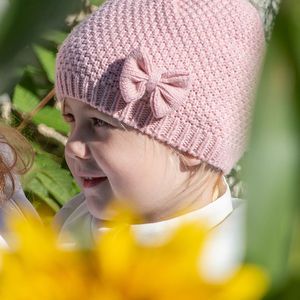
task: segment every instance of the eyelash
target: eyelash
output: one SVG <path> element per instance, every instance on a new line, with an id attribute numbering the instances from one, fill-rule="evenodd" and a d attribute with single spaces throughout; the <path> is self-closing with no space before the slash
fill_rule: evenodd
<path id="1" fill-rule="evenodd" d="M 96 118 L 92 118 L 92 120 L 93 120 L 95 125 L 101 127 L 107 125 L 109 124 L 104 121 L 100 119 Z"/>
<path id="2" fill-rule="evenodd" d="M 100 119 L 96 118 L 91 118 L 91 120 L 93 120 L 95 126 L 97 126 L 101 127 L 106 125 L 110 125 L 108 123 Z M 63 118 L 64 118 L 65 122 L 70 123 L 74 121 L 74 116 L 71 114 L 62 114 Z"/>
<path id="3" fill-rule="evenodd" d="M 66 123 L 74 122 L 73 121 L 74 118 L 72 114 L 62 114 L 62 116 Z"/>

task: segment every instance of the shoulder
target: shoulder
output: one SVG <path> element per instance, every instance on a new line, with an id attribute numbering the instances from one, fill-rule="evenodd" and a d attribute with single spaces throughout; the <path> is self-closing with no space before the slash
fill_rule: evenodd
<path id="1" fill-rule="evenodd" d="M 55 231 L 60 231 L 67 220 L 71 217 L 73 213 L 77 210 L 77 212 L 82 210 L 84 206 L 85 205 L 81 205 L 86 203 L 86 198 L 84 194 L 80 193 L 71 199 L 57 212 L 52 221 L 50 225 Z"/>
<path id="2" fill-rule="evenodd" d="M 236 198 L 232 198 L 232 204 L 233 210 L 229 216 L 227 218 L 228 220 L 235 221 L 244 221 L 246 216 L 247 202 L 247 201 L 242 199 Z M 226 220 L 227 219 L 223 220 L 226 221 Z"/>
<path id="3" fill-rule="evenodd" d="M 64 247 L 70 247 L 74 248 L 79 247 L 89 248 L 94 246 L 94 235 L 93 235 L 95 224 L 98 220 L 89 212 L 85 195 L 81 193 L 76 196 L 68 201 L 55 216 L 50 225 L 51 228 L 55 235 L 56 240 L 58 245 Z"/>
<path id="4" fill-rule="evenodd" d="M 27 198 L 22 190 L 17 190 L 19 191 L 15 192 L 11 198 L 3 202 L 0 206 L 0 225 L 1 229 L 7 230 L 7 226 L 8 220 L 14 218 L 18 218 L 24 220 L 29 219 L 27 218 L 35 219 L 41 221 L 39 216 L 37 212 L 33 206 Z"/>
<path id="5" fill-rule="evenodd" d="M 234 235 L 242 236 L 244 235 L 244 231 L 246 216 L 246 212 L 247 204 L 246 200 L 244 200 L 236 198 L 232 198 L 231 200 L 232 204 L 232 211 L 220 224 L 211 230 L 217 232 L 223 232 L 221 233 L 227 232 Z"/>
<path id="6" fill-rule="evenodd" d="M 19 189 L 14 193 L 12 197 L 4 202 L 0 206 L 0 235 L 9 243 L 11 235 L 10 224 L 8 223 L 12 220 L 18 220 L 25 221 L 28 219 L 32 219 L 37 220 L 42 227 L 42 222 L 37 212 L 33 206 L 30 202 L 26 197 L 23 190 Z"/>
<path id="7" fill-rule="evenodd" d="M 232 211 L 226 218 L 208 233 L 208 242 L 204 251 L 201 267 L 207 277 L 212 282 L 220 280 L 226 276 L 234 275 L 238 267 L 244 259 L 246 239 L 246 201 L 241 199 L 232 198 Z"/>
<path id="8" fill-rule="evenodd" d="M 238 209 L 246 209 L 247 201 L 243 199 L 237 198 L 231 198 L 233 206 L 233 210 Z"/>

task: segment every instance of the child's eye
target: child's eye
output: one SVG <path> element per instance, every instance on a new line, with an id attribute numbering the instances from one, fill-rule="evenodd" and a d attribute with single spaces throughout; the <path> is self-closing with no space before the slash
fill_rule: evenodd
<path id="1" fill-rule="evenodd" d="M 74 116 L 73 115 L 68 113 L 69 114 L 62 114 L 62 116 L 64 120 L 66 123 L 70 123 L 74 121 Z"/>
<path id="2" fill-rule="evenodd" d="M 97 126 L 102 127 L 100 126 L 108 125 L 108 123 L 100 119 L 96 118 L 92 118 L 93 122 L 94 120 L 94 125 Z"/>

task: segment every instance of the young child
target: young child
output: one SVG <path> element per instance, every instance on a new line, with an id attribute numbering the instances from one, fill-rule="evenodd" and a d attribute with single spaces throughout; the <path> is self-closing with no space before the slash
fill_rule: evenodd
<path id="1" fill-rule="evenodd" d="M 30 168 L 33 162 L 34 154 L 30 144 L 18 131 L 10 127 L 1 121 L 0 124 L 0 247 L 7 246 L 7 243 L 10 244 L 11 238 L 11 234 L 8 223 L 12 218 L 20 218 L 22 221 L 29 217 L 41 221 L 36 211 L 25 195 L 21 186 L 18 175 L 24 175 Z"/>
<path id="2" fill-rule="evenodd" d="M 63 102 L 63 115 L 71 130 L 65 152 L 66 160 L 75 179 L 83 193 L 70 200 L 55 217 L 53 226 L 59 229 L 58 243 L 76 243 L 76 239 L 84 238 L 87 246 L 91 246 L 103 228 L 102 220 L 110 220 L 112 213 L 108 208 L 112 199 L 126 203 L 134 208 L 143 218 L 145 224 L 131 225 L 141 243 L 158 240 L 186 219 L 203 223 L 211 229 L 216 227 L 223 244 L 212 248 L 214 260 L 219 263 L 224 259 L 224 265 L 234 257 L 240 256 L 243 200 L 232 199 L 223 175 L 227 174 L 242 155 L 246 145 L 253 97 L 265 46 L 262 23 L 255 9 L 245 0 L 108 0 L 104 5 L 73 30 L 60 49 L 57 56 L 56 75 L 56 91 L 58 99 Z"/>

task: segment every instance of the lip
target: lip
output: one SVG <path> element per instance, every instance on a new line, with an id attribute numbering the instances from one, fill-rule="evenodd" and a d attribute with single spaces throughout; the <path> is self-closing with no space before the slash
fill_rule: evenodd
<path id="1" fill-rule="evenodd" d="M 79 171 L 75 171 L 75 174 L 79 177 L 91 177 L 93 178 L 97 176 L 94 174 L 83 172 Z M 101 177 L 100 175 L 99 177 Z"/>
<path id="2" fill-rule="evenodd" d="M 90 179 L 84 178 L 83 181 L 83 188 L 88 189 L 88 188 L 92 188 L 107 180 L 107 177 L 95 177 Z"/>

